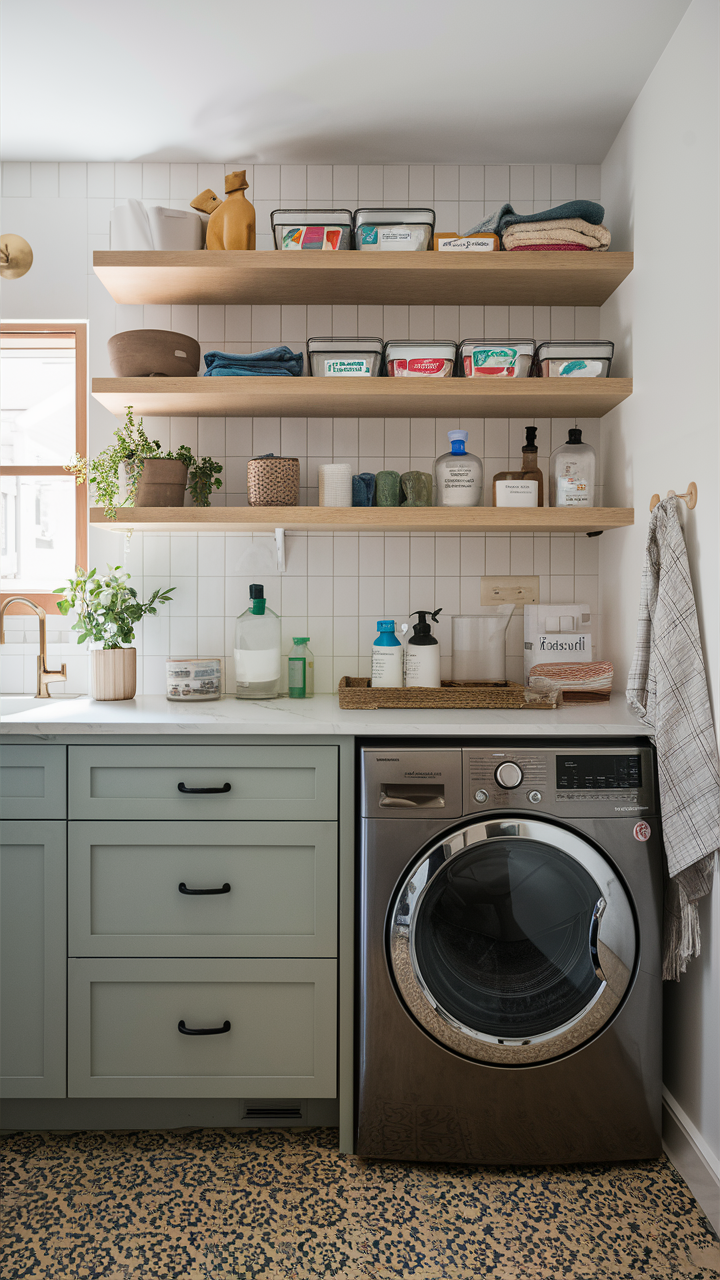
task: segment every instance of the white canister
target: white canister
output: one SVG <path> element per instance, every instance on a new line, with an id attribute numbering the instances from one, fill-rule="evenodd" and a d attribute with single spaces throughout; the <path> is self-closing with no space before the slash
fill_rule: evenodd
<path id="1" fill-rule="evenodd" d="M 319 506 L 330 507 L 352 507 L 352 466 L 348 463 L 320 464 L 318 469 L 319 481 Z"/>
<path id="2" fill-rule="evenodd" d="M 167 699 L 180 702 L 217 700 L 221 697 L 222 658 L 203 658 L 171 659 L 166 661 Z"/>

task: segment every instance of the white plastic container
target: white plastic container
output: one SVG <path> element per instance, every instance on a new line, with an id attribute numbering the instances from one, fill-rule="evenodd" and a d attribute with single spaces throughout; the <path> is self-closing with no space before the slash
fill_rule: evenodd
<path id="1" fill-rule="evenodd" d="M 114 208 L 110 213 L 110 249 L 116 251 L 159 250 L 201 250 L 204 243 L 204 220 L 194 211 L 180 210 L 156 206 L 146 207 L 140 200 L 129 199 L 126 204 Z"/>
<path id="2" fill-rule="evenodd" d="M 513 603 L 494 606 L 480 606 L 476 615 L 468 616 L 456 616 L 452 618 L 453 640 L 452 679 L 459 680 L 502 682 L 506 679 L 505 634 L 514 609 Z"/>
<path id="3" fill-rule="evenodd" d="M 468 431 L 452 430 L 447 433 L 451 444 L 451 450 L 438 457 L 435 464 L 436 492 L 436 506 L 468 507 L 480 505 L 483 491 L 483 463 L 477 456 L 467 453 L 465 448 L 468 438 Z"/>
<path id="4" fill-rule="evenodd" d="M 457 350 L 457 344 L 453 342 L 427 340 L 426 341 L 391 340 L 385 343 L 385 361 L 388 377 L 428 377 L 447 378 L 453 376 Z"/>
<path id="5" fill-rule="evenodd" d="M 271 213 L 271 228 L 276 249 L 288 251 L 349 250 L 352 246 L 352 234 L 353 216 L 350 210 L 306 210 L 278 209 Z"/>
<path id="6" fill-rule="evenodd" d="M 270 699 L 278 696 L 281 676 L 281 624 L 279 616 L 267 606 L 262 585 L 252 584 L 250 588 L 250 604 L 248 609 L 238 617 L 236 624 L 234 651 L 235 669 L 237 684 L 236 698 Z"/>
<path id="7" fill-rule="evenodd" d="M 464 339 L 460 345 L 459 369 L 461 376 L 476 377 L 524 378 L 529 376 L 535 347 L 533 339 L 517 340 L 513 339 L 501 342 Z"/>
<path id="8" fill-rule="evenodd" d="M 221 695 L 222 658 L 207 658 L 171 659 L 166 661 L 167 699 L 171 701 L 182 702 L 205 701 L 218 700 Z"/>
<path id="9" fill-rule="evenodd" d="M 375 377 L 379 375 L 382 360 L 383 342 L 381 338 L 324 338 L 317 337 L 307 339 L 308 362 L 311 375 L 315 377 Z"/>
<path id="10" fill-rule="evenodd" d="M 356 210 L 354 218 L 354 239 L 356 249 L 364 251 L 424 251 L 432 249 L 435 220 L 434 210 L 428 209 L 389 209 L 367 208 Z"/>
<path id="11" fill-rule="evenodd" d="M 550 459 L 550 506 L 561 507 L 594 507 L 594 496 L 596 457 L 594 448 L 582 440 L 582 431 L 578 428 L 570 428 L 567 441 L 552 452 Z"/>
<path id="12" fill-rule="evenodd" d="M 535 353 L 533 368 L 534 376 L 547 377 L 608 377 L 614 352 L 614 343 L 605 340 L 565 341 L 558 340 L 540 343 Z"/>

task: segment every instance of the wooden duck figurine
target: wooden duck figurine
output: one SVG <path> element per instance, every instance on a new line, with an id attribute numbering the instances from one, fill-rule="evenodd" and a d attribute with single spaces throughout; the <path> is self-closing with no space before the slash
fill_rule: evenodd
<path id="1" fill-rule="evenodd" d="M 221 201 L 211 189 L 206 189 L 191 202 L 191 207 L 210 214 L 206 235 L 206 249 L 211 250 L 255 250 L 255 209 L 243 194 L 249 185 L 246 179 L 246 170 L 233 172 L 225 177 L 226 201 Z"/>

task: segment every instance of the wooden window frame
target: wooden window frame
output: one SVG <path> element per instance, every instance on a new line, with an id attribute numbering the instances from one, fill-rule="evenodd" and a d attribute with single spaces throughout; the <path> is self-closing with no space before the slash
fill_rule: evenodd
<path id="1" fill-rule="evenodd" d="M 75 393 L 75 418 L 76 422 L 75 449 L 80 456 L 87 457 L 87 322 L 17 322 L 5 321 L 0 324 L 0 335 L 42 334 L 46 333 L 74 335 L 75 341 L 76 374 Z M 76 565 L 88 569 L 88 485 L 76 485 Z M 2 465 L 0 474 L 11 476 L 69 476 L 62 466 L 26 466 Z M 29 591 L 24 593 L 51 616 L 58 615 L 57 605 L 60 594 Z M 33 614 L 32 609 L 18 604 L 12 607 L 12 613 Z M 12 591 L 1 591 L 0 603 L 16 593 Z"/>

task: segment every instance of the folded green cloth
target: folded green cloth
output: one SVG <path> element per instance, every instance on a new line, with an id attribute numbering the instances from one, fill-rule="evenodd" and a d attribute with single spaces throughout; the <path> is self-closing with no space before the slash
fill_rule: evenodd
<path id="1" fill-rule="evenodd" d="M 205 354 L 206 372 L 203 376 L 301 376 L 303 369 L 303 353 L 294 353 L 286 346 L 279 346 L 274 348 L 251 354 L 237 354 L 212 351 Z"/>
<path id="2" fill-rule="evenodd" d="M 522 215 L 516 214 L 511 204 L 506 203 L 496 212 L 490 215 L 465 234 L 472 235 L 483 232 L 490 232 L 500 234 L 513 224 L 531 222 L 542 222 L 571 219 L 581 219 L 594 225 L 601 225 L 604 215 L 604 207 L 596 202 L 584 200 L 573 200 L 551 209 L 536 213 Z"/>

